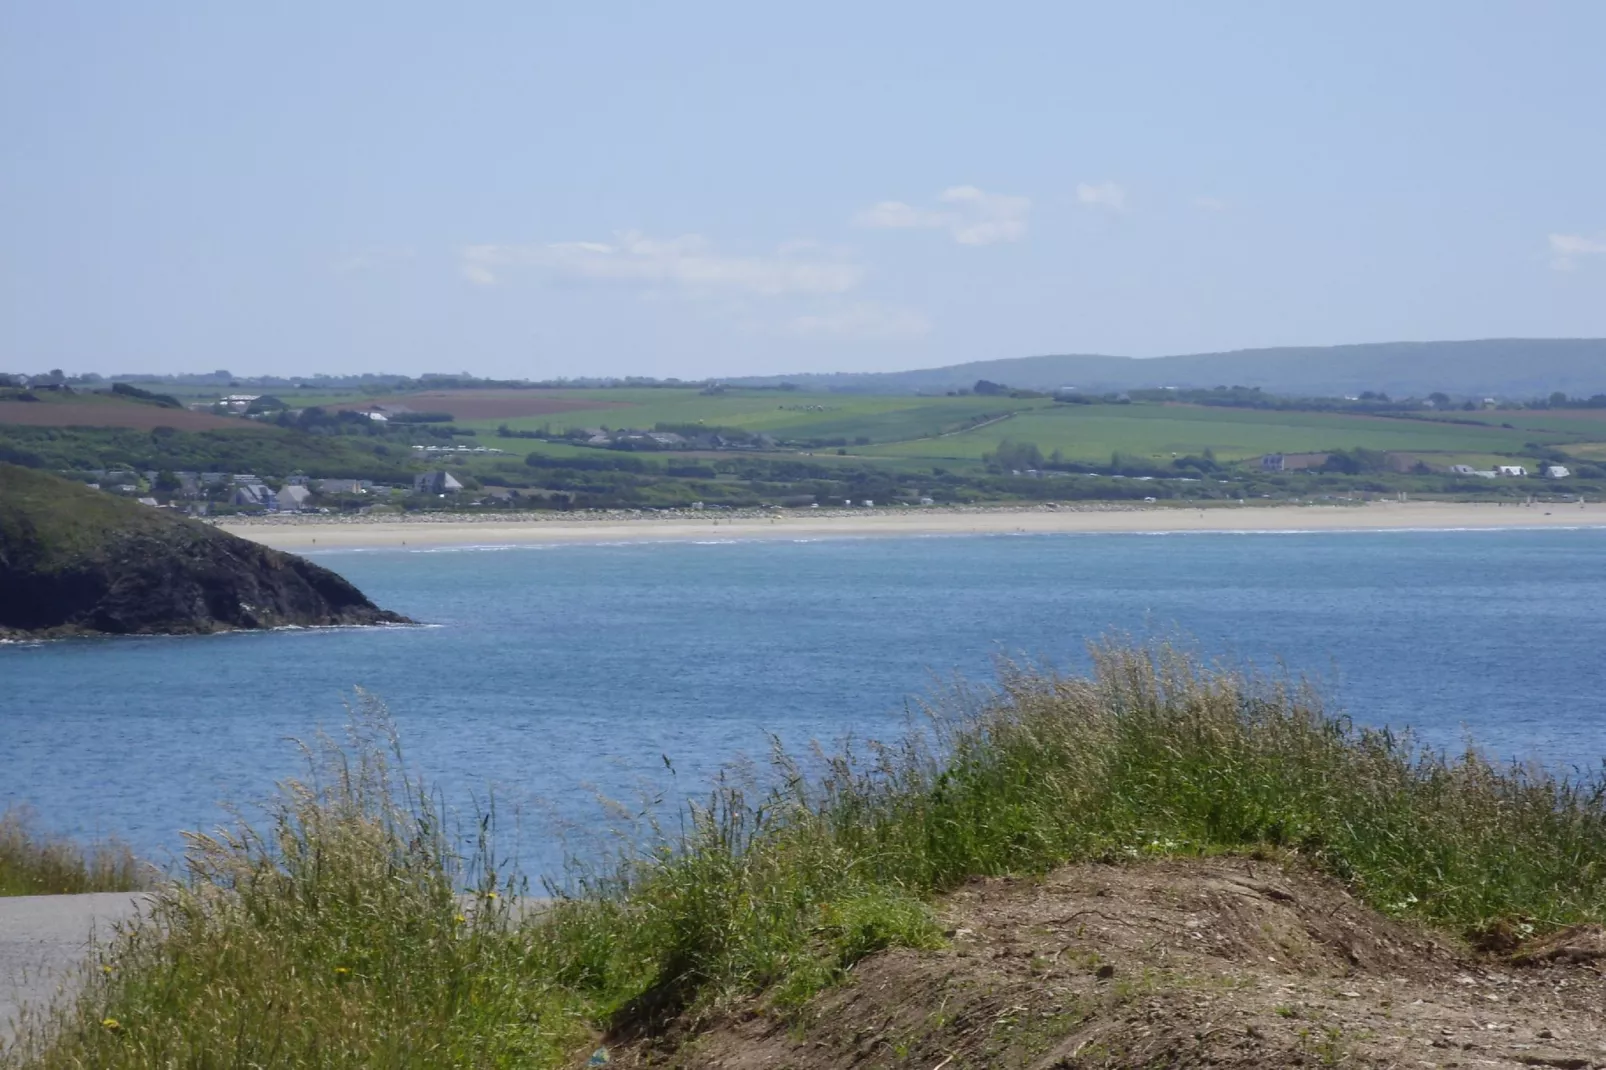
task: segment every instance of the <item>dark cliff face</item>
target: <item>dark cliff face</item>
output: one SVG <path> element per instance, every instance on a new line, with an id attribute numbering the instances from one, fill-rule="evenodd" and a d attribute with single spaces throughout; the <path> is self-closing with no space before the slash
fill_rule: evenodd
<path id="1" fill-rule="evenodd" d="M 175 634 L 278 627 L 410 623 L 403 617 L 377 608 L 354 586 L 335 573 L 296 556 L 270 549 L 205 525 L 40 474 L 0 465 L 0 635 Z"/>

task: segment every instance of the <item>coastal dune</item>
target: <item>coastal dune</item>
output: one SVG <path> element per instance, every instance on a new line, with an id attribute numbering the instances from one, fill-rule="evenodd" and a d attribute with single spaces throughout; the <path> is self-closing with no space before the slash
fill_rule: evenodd
<path id="1" fill-rule="evenodd" d="M 293 550 L 425 546 L 579 543 L 724 539 L 898 537 L 945 535 L 1285 531 L 1441 530 L 1546 527 L 1606 527 L 1606 503 L 1497 504 L 1487 503 L 1376 502 L 1352 505 L 1145 507 L 1099 504 L 1005 508 L 933 508 L 703 512 L 598 511 L 575 513 L 368 515 L 360 516 L 302 515 L 223 519 L 217 526 L 270 547 Z"/>

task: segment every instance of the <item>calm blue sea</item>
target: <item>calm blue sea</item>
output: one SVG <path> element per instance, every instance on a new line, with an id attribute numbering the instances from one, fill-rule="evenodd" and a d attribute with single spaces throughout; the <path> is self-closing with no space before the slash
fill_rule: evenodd
<path id="1" fill-rule="evenodd" d="M 1333 701 L 1361 722 L 1414 727 L 1433 742 L 1455 748 L 1468 733 L 1495 755 L 1595 767 L 1606 753 L 1606 529 L 1526 531 L 1024 536 L 645 544 L 324 553 L 316 556 L 382 603 L 432 627 L 89 641 L 0 647 L 0 804 L 31 803 L 48 827 L 76 836 L 119 835 L 150 856 L 172 857 L 182 828 L 210 828 L 221 819 L 220 800 L 253 801 L 299 767 L 288 739 L 339 726 L 354 686 L 388 702 L 411 760 L 459 806 L 494 789 L 503 812 L 523 811 L 520 854 L 530 869 L 550 868 L 556 856 L 544 814 L 594 828 L 601 820 L 594 793 L 632 801 L 644 785 L 665 784 L 665 754 L 679 770 L 671 790 L 688 791 L 738 753 L 763 755 L 769 731 L 795 742 L 898 732 L 907 700 L 958 674 L 985 681 L 1000 654 L 1081 666 L 1085 642 L 1116 629 L 1142 636 L 1188 635 L 1206 653 L 1320 677 Z"/>

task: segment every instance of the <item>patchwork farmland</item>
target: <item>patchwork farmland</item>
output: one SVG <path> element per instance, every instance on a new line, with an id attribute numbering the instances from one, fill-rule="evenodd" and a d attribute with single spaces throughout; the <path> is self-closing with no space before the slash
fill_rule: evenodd
<path id="1" fill-rule="evenodd" d="M 849 500 L 966 502 L 1023 499 L 1239 498 L 1389 492 L 1510 497 L 1545 490 L 1606 495 L 1606 421 L 1598 409 L 1372 413 L 1225 406 L 1162 401 L 1068 403 L 1037 395 L 863 395 L 781 390 L 640 387 L 317 392 L 302 387 L 275 395 L 259 418 L 217 415 L 108 394 L 42 395 L 40 401 L 0 401 L 0 459 L 68 472 L 110 469 L 231 471 L 281 479 L 294 475 L 359 478 L 409 489 L 418 470 L 446 468 L 489 501 L 547 508 L 820 502 Z M 1466 474 L 1507 466 L 1536 473 L 1563 464 L 1574 484 L 1488 482 Z M 1264 472 L 1257 459 L 1267 454 L 1308 454 L 1323 472 Z M 360 415 L 377 407 L 429 415 L 427 420 L 370 421 Z"/>

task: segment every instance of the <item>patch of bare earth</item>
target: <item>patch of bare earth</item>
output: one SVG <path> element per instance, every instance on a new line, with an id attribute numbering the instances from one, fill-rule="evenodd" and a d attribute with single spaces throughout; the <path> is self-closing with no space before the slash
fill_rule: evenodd
<path id="1" fill-rule="evenodd" d="M 48 427 L 83 427 L 149 430 L 164 426 L 183 431 L 226 430 L 261 430 L 263 425 L 253 421 L 185 410 L 133 403 L 85 402 L 38 402 L 0 401 L 0 424 Z"/>
<path id="2" fill-rule="evenodd" d="M 404 407 L 416 412 L 448 412 L 457 420 L 511 419 L 580 410 L 594 410 L 627 407 L 628 403 L 584 398 L 566 397 L 515 390 L 438 391 L 364 400 L 340 405 L 343 410 L 363 411 L 375 406 Z"/>
<path id="3" fill-rule="evenodd" d="M 1073 1068 L 1354 1066 L 1371 1067 L 1606 1067 L 1606 940 L 1598 927 L 1571 930 L 1513 953 L 1470 952 L 1418 927 L 1393 921 L 1356 901 L 1337 883 L 1271 862 L 1237 858 L 1067 867 L 1042 880 L 975 880 L 942 901 L 951 946 L 939 951 L 889 950 L 858 963 L 845 983 L 818 996 L 796 1017 L 766 1012 L 760 1002 L 695 1034 L 613 1047 L 613 1066 L 719 1070 L 836 1070 L 870 1068 L 1069 1070 Z"/>

